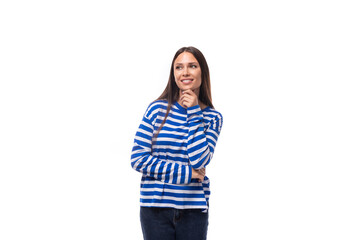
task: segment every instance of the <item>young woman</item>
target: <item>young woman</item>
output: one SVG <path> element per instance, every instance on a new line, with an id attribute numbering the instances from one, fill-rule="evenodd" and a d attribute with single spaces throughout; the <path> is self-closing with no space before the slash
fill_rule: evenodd
<path id="1" fill-rule="evenodd" d="M 209 180 L 205 175 L 205 169 L 212 158 L 217 140 L 221 130 L 223 120 L 221 114 L 215 110 L 212 103 L 209 71 L 207 63 L 202 53 L 194 47 L 185 47 L 178 50 L 173 59 L 168 83 L 164 91 L 158 99 L 149 105 L 143 117 L 142 121 L 136 134 L 132 151 L 131 162 L 132 167 L 143 174 L 141 180 L 140 217 L 144 240 L 199 240 L 206 239 L 208 222 L 209 194 L 210 196 Z"/>

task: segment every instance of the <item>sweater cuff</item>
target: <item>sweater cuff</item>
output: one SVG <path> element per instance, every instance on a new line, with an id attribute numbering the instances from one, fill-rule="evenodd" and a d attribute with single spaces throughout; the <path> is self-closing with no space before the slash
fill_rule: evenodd
<path id="1" fill-rule="evenodd" d="M 192 166 L 190 165 L 188 166 L 189 170 L 188 179 L 185 180 L 187 180 L 187 184 L 189 184 L 191 182 L 192 176 Z"/>
<path id="2" fill-rule="evenodd" d="M 193 122 L 199 120 L 201 120 L 203 118 L 203 114 L 199 105 L 195 105 L 197 106 L 194 106 L 187 108 L 187 113 L 188 121 Z"/>

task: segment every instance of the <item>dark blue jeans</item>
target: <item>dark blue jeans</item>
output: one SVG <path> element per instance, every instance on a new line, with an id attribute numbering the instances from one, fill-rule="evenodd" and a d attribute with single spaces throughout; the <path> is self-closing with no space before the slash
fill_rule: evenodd
<path id="1" fill-rule="evenodd" d="M 199 209 L 188 209 L 182 210 L 170 208 L 141 207 L 140 212 L 140 217 L 144 240 L 206 240 L 208 225 L 208 213 L 204 213 Z"/>

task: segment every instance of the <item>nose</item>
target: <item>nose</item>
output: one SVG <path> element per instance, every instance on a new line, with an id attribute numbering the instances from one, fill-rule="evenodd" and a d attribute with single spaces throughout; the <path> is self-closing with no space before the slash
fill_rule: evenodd
<path id="1" fill-rule="evenodd" d="M 185 67 L 184 66 L 183 73 L 182 72 L 183 76 L 188 76 L 189 75 L 188 70 L 188 69 L 189 68 Z"/>

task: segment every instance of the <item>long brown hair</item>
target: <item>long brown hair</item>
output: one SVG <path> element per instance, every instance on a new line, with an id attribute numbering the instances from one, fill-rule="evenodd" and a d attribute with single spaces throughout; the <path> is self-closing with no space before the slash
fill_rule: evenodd
<path id="1" fill-rule="evenodd" d="M 208 65 L 204 56 L 201 51 L 194 47 L 190 46 L 188 47 L 182 47 L 176 52 L 172 61 L 169 78 L 166 88 L 157 100 L 166 100 L 168 104 L 166 113 L 164 119 L 161 124 L 154 138 L 156 138 L 163 126 L 170 111 L 171 107 L 179 98 L 179 89 L 175 81 L 174 70 L 174 63 L 176 59 L 180 54 L 184 52 L 188 52 L 192 54 L 196 59 L 200 65 L 201 73 L 201 83 L 198 100 L 207 106 L 214 108 L 212 101 L 211 92 L 210 75 Z"/>

